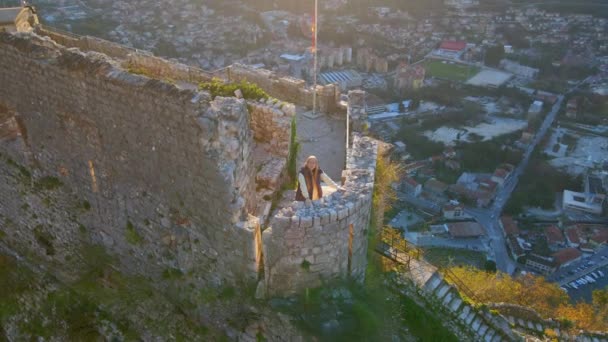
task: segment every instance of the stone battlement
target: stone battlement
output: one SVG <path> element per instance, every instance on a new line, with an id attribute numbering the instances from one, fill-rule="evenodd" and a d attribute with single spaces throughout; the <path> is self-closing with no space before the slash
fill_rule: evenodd
<path id="1" fill-rule="evenodd" d="M 364 278 L 367 261 L 367 230 L 370 219 L 376 162 L 378 147 L 376 141 L 356 135 L 352 147 L 347 152 L 347 165 L 344 175 L 346 180 L 344 184 L 345 192 L 338 192 L 314 202 L 308 209 L 302 202 L 293 202 L 290 206 L 280 209 L 270 221 L 269 227 L 263 232 L 263 244 L 265 259 L 265 272 L 268 291 L 275 294 L 285 294 L 320 285 L 326 280 L 350 277 L 361 280 Z"/>

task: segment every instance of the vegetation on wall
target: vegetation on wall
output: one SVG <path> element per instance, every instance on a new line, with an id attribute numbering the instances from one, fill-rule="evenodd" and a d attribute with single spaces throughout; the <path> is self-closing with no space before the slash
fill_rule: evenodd
<path id="1" fill-rule="evenodd" d="M 545 319 L 552 318 L 571 323 L 573 327 L 590 331 L 608 331 L 608 290 L 596 291 L 593 295 L 593 302 L 590 304 L 582 302 L 574 304 L 570 303 L 568 295 L 556 284 L 547 282 L 544 278 L 530 275 L 514 278 L 500 272 L 496 273 L 488 272 L 470 267 L 455 267 L 450 270 L 474 295 L 479 304 L 497 303 L 501 302 L 515 304 L 531 308 L 538 312 Z"/>
<path id="2" fill-rule="evenodd" d="M 241 90 L 244 98 L 250 100 L 268 99 L 270 96 L 262 89 L 258 85 L 246 81 L 242 81 L 238 83 L 226 83 L 219 79 L 215 78 L 209 82 L 204 82 L 199 84 L 199 89 L 208 91 L 214 99 L 216 96 L 229 97 L 235 97 L 235 90 Z"/>
<path id="3" fill-rule="evenodd" d="M 288 173 L 290 181 L 289 187 L 295 188 L 297 181 L 298 175 L 297 160 L 298 154 L 300 150 L 300 144 L 297 139 L 297 126 L 296 117 L 294 116 L 291 122 L 290 131 L 291 129 L 288 162 Z"/>

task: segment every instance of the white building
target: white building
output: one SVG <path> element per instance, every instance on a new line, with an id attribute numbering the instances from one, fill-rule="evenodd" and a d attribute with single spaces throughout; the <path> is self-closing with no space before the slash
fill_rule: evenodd
<path id="1" fill-rule="evenodd" d="M 603 205 L 606 196 L 602 194 L 589 194 L 574 192 L 575 191 L 564 190 L 563 197 L 563 208 L 566 209 L 581 211 L 592 214 L 601 215 L 603 211 Z"/>

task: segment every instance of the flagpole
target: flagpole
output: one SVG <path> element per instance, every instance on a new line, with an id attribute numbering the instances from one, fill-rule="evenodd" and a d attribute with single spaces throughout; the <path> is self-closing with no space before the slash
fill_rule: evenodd
<path id="1" fill-rule="evenodd" d="M 313 27 L 313 60 L 314 58 L 313 75 L 314 80 L 313 83 L 313 108 L 312 112 L 314 116 L 316 113 L 317 91 L 317 81 L 318 83 L 317 74 L 318 61 L 317 56 L 317 40 L 318 34 L 317 36 L 318 29 L 317 25 L 318 19 L 318 0 L 315 0 L 314 8 Z"/>

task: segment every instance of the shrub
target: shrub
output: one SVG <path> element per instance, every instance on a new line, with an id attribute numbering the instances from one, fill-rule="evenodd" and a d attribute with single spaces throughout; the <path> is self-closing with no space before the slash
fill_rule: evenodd
<path id="1" fill-rule="evenodd" d="M 307 271 L 310 270 L 311 263 L 305 259 L 304 259 L 301 264 L 301 267 L 305 270 Z"/>
<path id="2" fill-rule="evenodd" d="M 82 206 L 85 211 L 87 211 L 91 209 L 91 205 L 86 199 L 84 202 L 83 200 Z"/>
<path id="3" fill-rule="evenodd" d="M 130 221 L 128 221 L 126 227 L 125 233 L 125 237 L 128 243 L 135 245 L 140 244 L 143 240 L 142 236 L 136 231 L 134 226 L 133 225 Z"/>
<path id="4" fill-rule="evenodd" d="M 291 123 L 291 132 L 289 152 L 288 159 L 288 173 L 291 181 L 291 185 L 294 189 L 296 185 L 298 169 L 297 168 L 297 158 L 300 148 L 300 144 L 297 140 L 297 125 L 295 115 Z"/>
<path id="5" fill-rule="evenodd" d="M 34 235 L 37 242 L 46 250 L 46 254 L 49 255 L 54 255 L 55 253 L 55 249 L 52 243 L 53 237 L 47 232 L 43 231 L 43 226 L 39 225 L 34 228 Z"/>
<path id="6" fill-rule="evenodd" d="M 245 99 L 251 100 L 268 99 L 270 96 L 265 91 L 255 84 L 246 81 L 242 81 L 238 83 L 225 83 L 219 79 L 215 78 L 209 82 L 204 82 L 199 84 L 199 89 L 208 91 L 214 99 L 216 96 L 229 97 L 234 97 L 235 90 L 240 89 Z"/>
<path id="7" fill-rule="evenodd" d="M 163 279 L 178 279 L 182 277 L 183 276 L 183 272 L 180 270 L 176 268 L 169 268 L 165 270 L 164 270 L 162 275 Z"/>
<path id="8" fill-rule="evenodd" d="M 57 177 L 47 176 L 37 180 L 34 184 L 34 188 L 37 190 L 47 190 L 49 191 L 54 190 L 62 186 L 63 184 Z"/>

